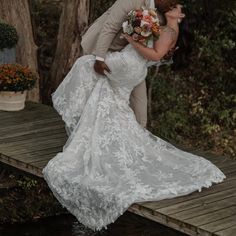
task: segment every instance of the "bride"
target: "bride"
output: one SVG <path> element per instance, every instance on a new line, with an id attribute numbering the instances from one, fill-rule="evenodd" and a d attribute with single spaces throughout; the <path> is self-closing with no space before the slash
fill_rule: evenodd
<path id="1" fill-rule="evenodd" d="M 175 46 L 178 35 L 178 19 L 184 16 L 181 11 L 181 6 L 177 6 L 165 13 L 167 25 L 160 35 L 159 40 L 153 42 L 153 47 L 147 47 L 135 41 L 129 35 L 123 34 L 129 43 L 121 52 L 108 52 L 105 61 L 111 71 L 104 76 L 97 74 L 93 69 L 95 56 L 89 55 L 79 58 L 58 88 L 52 95 L 53 105 L 64 120 L 69 137 L 62 151 L 51 160 L 43 170 L 44 178 L 58 201 L 65 207 L 84 225 L 94 230 L 100 230 L 113 222 L 129 208 L 134 202 L 153 201 L 185 195 L 205 187 L 209 187 L 214 183 L 222 182 L 225 176 L 217 167 L 204 158 L 181 150 L 151 133 L 139 125 L 129 104 L 130 93 L 134 87 L 144 80 L 147 74 L 147 67 L 150 61 L 159 61 L 169 50 Z"/>

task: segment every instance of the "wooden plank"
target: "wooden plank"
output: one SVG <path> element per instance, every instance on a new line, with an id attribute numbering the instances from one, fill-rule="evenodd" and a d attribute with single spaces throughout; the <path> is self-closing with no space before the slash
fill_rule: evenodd
<path id="1" fill-rule="evenodd" d="M 232 173 L 236 171 L 236 164 L 232 164 L 221 168 L 222 170 L 226 175 L 227 177 L 227 174 Z"/>
<path id="2" fill-rule="evenodd" d="M 48 140 L 43 140 L 43 141 L 38 143 L 38 145 L 30 144 L 27 146 L 21 146 L 23 147 L 17 146 L 16 148 L 14 147 L 10 147 L 2 149 L 1 148 L 3 154 L 10 156 L 16 156 L 13 154 L 23 154 L 27 153 L 32 152 L 43 150 L 49 148 L 57 147 L 61 145 L 62 147 L 65 143 L 66 141 L 63 137 L 58 137 L 58 139 Z"/>
<path id="3" fill-rule="evenodd" d="M 170 217 L 157 211 L 153 211 L 149 208 L 143 207 L 143 206 L 136 203 L 131 205 L 128 209 L 128 211 L 141 216 L 143 217 L 159 223 L 173 229 L 191 236 L 200 236 L 198 235 L 205 236 L 213 236 L 213 234 L 204 230 L 199 228 L 199 229 L 195 227 L 195 226 L 182 221 L 181 220 Z"/>
<path id="4" fill-rule="evenodd" d="M 60 129 L 64 130 L 64 125 L 62 121 L 57 119 L 58 118 L 51 118 L 53 119 L 48 119 L 30 122 L 28 123 L 18 125 L 14 125 L 9 128 L 10 127 L 7 127 L 0 129 L 0 135 L 1 133 L 0 141 L 1 143 L 4 139 L 5 140 L 8 138 L 13 138 L 18 136 L 22 136 L 28 134 L 32 134 L 40 132 L 42 132 L 56 128 L 57 129 L 61 128 Z"/>
<path id="5" fill-rule="evenodd" d="M 50 117 L 52 118 L 56 118 L 61 119 L 61 116 L 53 110 L 43 110 L 31 111 L 23 110 L 25 111 L 13 112 L 15 113 L 10 112 L 6 115 L 4 115 L 0 110 L 0 119 L 1 121 L 0 128 L 4 128 L 4 125 L 2 124 L 8 124 L 8 120 L 10 123 L 10 125 L 13 121 L 20 124 L 23 121 L 33 121 L 42 119 L 46 119 Z"/>
<path id="6" fill-rule="evenodd" d="M 2 116 L 0 112 L 1 122 L 1 128 L 5 126 L 9 126 L 13 125 L 26 123 L 35 120 L 41 120 L 50 118 L 54 118 L 58 117 L 58 115 L 54 113 L 50 112 L 36 111 L 31 111 L 33 112 L 28 112 L 24 114 L 20 113 L 17 113 L 13 115 L 15 116 L 3 117 Z"/>
<path id="7" fill-rule="evenodd" d="M 212 233 L 214 232 L 209 230 L 208 230 L 207 226 L 210 227 L 210 225 L 206 225 L 205 227 L 199 227 L 192 222 L 186 221 L 184 221 L 178 218 L 176 218 L 170 215 L 164 214 L 163 212 L 159 211 L 154 211 L 150 208 L 146 208 L 141 205 L 137 204 L 133 204 L 129 209 L 129 211 L 147 218 L 149 219 L 165 225 L 181 232 L 185 233 L 189 235 L 217 235 Z M 222 219 L 226 217 L 224 216 L 231 216 L 235 214 L 235 206 L 233 206 L 227 209 L 222 209 L 218 212 L 216 213 L 215 211 L 214 215 L 210 214 L 208 215 L 204 218 L 205 222 L 214 221 L 216 221 L 211 219 Z"/>
<path id="8" fill-rule="evenodd" d="M 175 198 L 162 200 L 157 202 L 155 201 L 141 202 L 140 204 L 145 207 L 150 208 L 157 210 L 161 208 L 163 208 L 174 205 L 174 204 L 183 203 L 189 200 L 196 199 L 219 192 L 233 188 L 232 187 L 232 185 L 227 185 L 227 182 L 228 178 L 223 182 L 213 186 L 211 188 L 207 189 L 203 189 L 203 191 L 199 192 L 194 192 L 186 196 L 177 197 Z M 233 179 L 235 178 L 234 174 L 232 177 L 231 175 L 231 179 Z"/>
<path id="9" fill-rule="evenodd" d="M 228 160 L 223 162 L 222 162 L 218 164 L 217 163 L 217 167 L 219 167 L 221 169 L 225 169 L 230 166 L 234 165 L 235 167 L 236 163 L 236 160 Z"/>
<path id="10" fill-rule="evenodd" d="M 65 135 L 64 131 L 60 129 L 53 129 L 55 130 L 50 130 L 43 133 L 29 134 L 31 135 L 22 136 L 14 138 L 12 142 L 8 141 L 7 143 L 4 142 L 0 143 L 0 150 L 3 150 L 12 148 L 13 149 L 17 149 L 21 147 L 26 147 L 38 145 L 41 143 L 49 142 L 55 140 L 60 139 L 64 139 L 64 141 L 67 137 Z"/>
<path id="11" fill-rule="evenodd" d="M 236 196 L 232 196 L 221 200 L 217 201 L 207 204 L 203 204 L 197 207 L 195 207 L 177 212 L 173 214 L 171 214 L 172 217 L 177 218 L 182 220 L 186 220 L 191 218 L 199 216 L 219 210 L 232 206 L 236 205 Z M 234 185 L 236 182 L 236 181 L 234 181 Z"/>
<path id="12" fill-rule="evenodd" d="M 211 156 L 213 157 L 207 156 L 206 154 L 203 156 L 202 157 L 208 160 L 214 164 L 218 166 L 220 166 L 222 164 L 227 163 L 230 159 L 228 157 L 220 156 Z"/>
<path id="13" fill-rule="evenodd" d="M 216 156 L 210 153 L 204 152 L 201 150 L 194 150 L 191 148 L 182 148 L 182 147 L 178 145 L 178 149 L 179 148 L 183 150 L 199 156 L 204 158 L 210 161 L 214 164 L 219 168 L 222 170 L 221 166 L 222 167 L 225 167 L 236 163 L 236 160 L 232 160 L 231 158 L 224 156 Z"/>
<path id="14" fill-rule="evenodd" d="M 217 235 L 220 236 L 235 236 L 236 234 L 236 226 L 231 228 L 225 229 L 221 231 L 216 232 Z"/>
<path id="15" fill-rule="evenodd" d="M 233 178 L 236 177 L 236 170 L 233 171 L 229 173 L 226 173 L 226 180 L 225 180 L 226 182 L 229 178 Z"/>
<path id="16" fill-rule="evenodd" d="M 1 120 L 3 120 L 5 121 L 9 119 L 10 120 L 14 120 L 19 121 L 24 119 L 28 120 L 27 119 L 31 117 L 35 117 L 37 113 L 38 114 L 42 114 L 38 117 L 47 117 L 47 115 L 53 115 L 58 116 L 57 112 L 51 108 L 46 107 L 46 109 L 44 109 L 44 106 L 42 107 L 41 108 L 39 104 L 38 109 L 30 110 L 24 109 L 24 110 L 13 112 L 15 111 L 4 112 L 0 111 Z"/>
<path id="17" fill-rule="evenodd" d="M 38 166 L 38 163 L 46 160 L 49 161 L 49 160 L 54 158 L 60 151 L 56 152 L 43 155 L 37 158 L 35 158 L 28 162 L 30 163 L 30 164 Z"/>
<path id="18" fill-rule="evenodd" d="M 173 228 L 181 232 L 185 233 L 189 235 L 214 235 L 209 232 L 194 225 L 188 222 L 183 221 L 180 219 L 171 216 L 160 210 L 153 210 L 153 208 L 149 206 L 149 208 L 146 207 L 141 204 L 137 203 L 133 205 L 132 206 L 129 210 L 130 211 L 136 214 L 140 215 L 149 219 L 165 225 L 169 227 Z M 229 194 L 235 191 L 235 188 L 232 192 L 232 189 L 224 193 Z"/>
<path id="19" fill-rule="evenodd" d="M 32 164 L 32 165 L 37 162 L 45 159 L 49 160 L 48 159 L 52 158 L 58 153 L 62 151 L 62 147 L 57 147 L 58 151 L 56 152 L 52 152 L 38 155 L 34 155 L 32 156 L 27 154 L 23 154 L 23 156 L 14 156 L 14 159 L 24 161 L 26 163 Z M 46 151 L 48 151 L 47 149 Z"/>
<path id="20" fill-rule="evenodd" d="M 48 111 L 52 113 L 52 112 L 56 113 L 56 112 L 52 107 L 38 103 L 30 102 L 26 102 L 25 107 L 23 110 L 19 111 L 0 111 L 0 115 L 1 119 L 8 118 L 16 117 L 19 116 L 23 115 L 28 114 L 31 112 L 35 112 L 37 111 L 44 112 Z"/>
<path id="21" fill-rule="evenodd" d="M 34 143 L 37 145 L 39 140 L 40 141 L 50 139 L 58 136 L 66 138 L 66 135 L 64 130 L 59 126 L 59 128 L 56 128 L 57 126 L 52 129 L 40 131 L 41 132 L 27 134 L 9 138 L 5 138 L 4 140 L 0 141 L 0 149 L 13 146 L 15 147 L 19 146 L 23 146 L 28 143 Z"/>
<path id="22" fill-rule="evenodd" d="M 0 160 L 1 162 L 9 165 L 26 172 L 42 178 L 43 176 L 40 168 L 37 167 L 21 161 L 15 159 L 11 157 L 9 157 L 5 155 L 0 153 Z"/>
<path id="23" fill-rule="evenodd" d="M 218 211 L 213 212 L 203 215 L 199 216 L 189 219 L 185 220 L 185 222 L 186 222 L 193 225 L 198 226 L 202 226 L 216 221 L 219 220 L 232 216 L 235 216 L 236 214 L 236 205 L 234 205 L 229 207 L 228 207 L 224 209 L 216 210 Z"/>
<path id="24" fill-rule="evenodd" d="M 189 147 L 177 144 L 176 144 L 174 140 L 172 140 L 168 141 L 178 148 L 182 150 L 193 154 L 204 158 L 214 163 L 214 164 L 226 161 L 233 160 L 229 157 L 223 156 L 217 156 L 212 154 L 212 153 L 198 149 L 194 149 Z"/>
<path id="25" fill-rule="evenodd" d="M 23 147 L 18 147 L 18 149 L 16 149 L 8 150 L 7 148 L 1 152 L 5 154 L 6 155 L 15 157 L 14 156 L 15 154 L 20 155 L 20 153 L 23 157 L 23 154 L 31 152 L 34 152 L 50 148 L 55 148 L 59 146 L 63 146 L 65 144 L 66 140 L 67 139 L 61 138 L 57 139 L 51 140 L 46 140 L 42 143 L 41 141 L 40 145 L 35 145 Z M 22 158 L 22 162 L 24 159 L 27 160 L 27 158 Z"/>
<path id="26" fill-rule="evenodd" d="M 14 158 L 19 159 L 24 155 L 24 157 L 29 159 L 29 162 L 27 163 L 32 163 L 38 159 L 40 160 L 43 157 L 47 155 L 52 155 L 56 153 L 61 152 L 63 147 L 61 145 L 56 147 L 50 148 L 46 148 L 42 150 L 30 152 L 23 154 L 18 155 L 20 154 L 18 154 L 14 155 Z"/>
<path id="27" fill-rule="evenodd" d="M 47 164 L 50 160 L 52 158 L 48 158 L 48 160 L 42 160 L 36 163 L 33 164 L 39 168 L 39 169 L 43 169 Z"/>
<path id="28" fill-rule="evenodd" d="M 145 207 L 145 202 L 136 205 L 131 208 L 130 211 L 140 215 L 146 217 L 146 214 L 149 219 L 156 221 L 165 225 L 168 226 L 185 233 L 189 235 L 216 235 L 196 227 L 193 225 L 189 224 L 186 222 L 181 221 L 181 219 L 176 218 L 169 215 L 163 214 L 160 212 L 156 211 L 155 212 L 149 204 L 149 208 Z M 223 183 L 215 185 L 216 186 L 209 188 L 211 189 L 206 189 L 202 192 L 198 193 L 194 193 L 183 197 L 178 197 L 183 200 L 181 202 L 188 199 L 190 195 L 195 198 L 196 198 L 200 197 L 197 195 L 202 194 L 205 196 L 209 193 L 208 192 L 214 193 L 216 191 L 220 192 L 221 190 L 222 192 L 222 187 L 226 188 L 226 189 L 230 188 L 231 190 L 232 186 L 235 186 L 234 183 L 229 184 L 231 185 L 226 186 L 224 181 Z M 172 201 L 173 205 L 178 198 L 174 198 L 176 199 L 162 200 L 164 201 L 154 202 L 150 202 L 155 204 L 155 203 L 161 207 L 163 206 L 161 202 Z M 230 175 L 229 179 L 234 180 L 235 180 L 235 175 Z M 144 216 L 143 211 L 145 212 L 145 216 Z M 167 204 L 170 205 L 172 204 Z"/>
<path id="29" fill-rule="evenodd" d="M 46 153 L 51 152 L 56 150 L 57 151 L 61 150 L 66 141 L 67 138 L 64 131 L 58 130 L 52 130 L 54 131 L 50 131 L 47 135 L 49 136 L 45 136 L 45 135 L 41 136 L 41 133 L 37 134 L 37 135 L 41 137 L 34 137 L 29 140 L 25 139 L 21 141 L 17 141 L 16 143 L 11 143 L 1 146 L 1 152 L 7 156 L 12 157 L 13 157 L 17 160 L 23 161 L 27 163 L 32 163 L 32 158 L 31 154 L 37 152 L 39 155 L 46 151 Z"/>
<path id="30" fill-rule="evenodd" d="M 24 161 L 22 162 L 21 160 L 25 158 L 21 158 L 23 157 L 17 159 L 12 157 L 8 157 L 8 156 L 2 154 L 0 157 L 0 161 L 1 161 L 6 164 L 10 165 L 19 169 L 30 173 L 35 175 L 39 177 L 42 177 L 42 172 L 41 174 L 42 168 L 43 167 L 39 167 L 37 162 L 36 166 L 33 162 L 36 160 L 29 159 L 29 161 L 28 162 Z M 53 148 L 46 151 L 50 152 L 51 151 L 50 155 L 52 156 L 50 157 L 45 155 L 45 159 L 43 155 L 43 158 L 39 161 L 46 160 L 46 163 L 52 158 L 60 151 L 62 150 L 62 146 L 58 146 L 60 147 Z"/>
<path id="31" fill-rule="evenodd" d="M 220 231 L 231 228 L 236 227 L 236 215 L 232 215 L 234 216 L 230 216 L 219 220 L 216 220 L 212 222 L 201 226 L 201 228 L 202 228 L 210 232 L 215 232 L 217 234 L 218 231 Z"/>
<path id="32" fill-rule="evenodd" d="M 201 192 L 196 191 L 192 193 L 187 196 L 179 197 L 175 198 L 175 200 L 171 199 L 168 199 L 164 200 L 158 202 L 160 203 L 156 206 L 160 205 L 161 207 L 169 205 L 173 205 L 171 204 L 177 202 L 185 201 L 186 199 L 195 198 L 209 194 L 218 190 L 220 191 L 221 190 L 221 186 L 226 184 L 228 180 L 235 179 L 236 177 L 236 170 L 235 166 L 228 165 L 231 167 L 222 168 L 223 171 L 226 176 L 226 178 L 223 182 L 215 184 L 215 183 L 209 188 L 203 188 Z M 147 206 L 148 206 L 149 202 L 146 202 Z M 153 203 L 151 202 L 150 202 L 151 204 Z"/>
<path id="33" fill-rule="evenodd" d="M 5 140 L 0 140 L 0 149 L 8 146 L 12 146 L 15 144 L 19 144 L 19 142 L 23 143 L 25 141 L 31 141 L 33 140 L 38 141 L 35 139 L 42 140 L 49 139 L 52 134 L 60 134 L 64 136 L 65 138 L 67 137 L 65 134 L 64 130 L 62 130 L 60 126 L 54 126 L 54 129 L 44 129 L 39 131 L 35 133 L 30 133 L 13 137 L 4 139 Z M 22 145 L 17 145 L 20 146 Z"/>
<path id="34" fill-rule="evenodd" d="M 156 209 L 154 209 L 165 214 L 169 214 L 167 215 L 174 214 L 181 211 L 182 210 L 192 209 L 192 208 L 201 206 L 202 205 L 207 204 L 221 200 L 222 200 L 228 197 L 235 196 L 236 194 L 236 186 L 233 187 L 226 190 L 222 191 L 212 194 L 207 195 L 196 199 L 187 200 L 183 202 L 179 203 L 169 206 Z"/>
<path id="35" fill-rule="evenodd" d="M 227 168 L 226 167 L 230 165 L 234 165 L 236 164 L 236 160 L 231 160 L 223 158 L 222 160 L 220 159 L 215 163 L 211 162 L 214 164 L 220 169 L 222 170 Z"/>
<path id="36" fill-rule="evenodd" d="M 231 161 L 226 157 L 216 157 L 198 151 L 188 150 L 184 150 L 208 159 L 215 164 L 227 175 L 227 179 L 222 183 L 215 185 L 208 189 L 203 189 L 202 192 L 195 192 L 186 196 L 154 202 L 134 203 L 128 210 L 132 212 L 158 222 L 172 228 L 189 235 L 194 235 L 209 236 L 218 235 L 225 236 L 223 233 L 230 235 L 234 229 L 234 225 L 236 192 L 236 161 Z M 3 154 L 0 155 L 0 161 L 41 177 L 43 176 L 41 172 L 50 159 L 55 157 L 58 152 L 61 152 L 67 138 L 64 127 L 64 123 L 61 118 L 53 108 L 41 104 L 27 103 L 26 109 L 22 111 L 13 113 L 9 112 L 0 112 L 0 134 L 3 134 L 0 138 L 0 150 Z M 176 145 L 175 146 L 183 150 L 183 148 Z"/>
<path id="37" fill-rule="evenodd" d="M 66 140 L 66 136 L 63 122 L 55 110 L 48 106 L 35 103 L 27 102 L 24 110 L 16 112 L 0 112 L 0 135 L 1 133 L 0 142 L 0 150 L 2 153 L 0 159 L 3 163 L 9 164 L 20 169 L 42 177 L 41 170 L 36 166 L 31 165 L 31 163 L 24 162 L 25 158 L 24 153 L 28 155 L 38 152 L 43 155 L 39 159 L 46 158 L 45 152 L 50 153 L 61 150 Z M 28 161 L 34 161 L 31 159 L 27 159 Z M 11 157 L 7 155 L 11 153 Z M 15 154 L 17 158 L 14 157 Z"/>

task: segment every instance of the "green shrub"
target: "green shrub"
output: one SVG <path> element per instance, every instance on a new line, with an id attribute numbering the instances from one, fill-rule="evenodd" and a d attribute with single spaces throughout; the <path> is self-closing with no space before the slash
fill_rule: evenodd
<path id="1" fill-rule="evenodd" d="M 4 49 L 5 48 L 11 48 L 15 46 L 17 44 L 18 40 L 18 35 L 16 29 L 12 26 L 8 24 L 1 22 L 0 23 L 0 50 Z"/>

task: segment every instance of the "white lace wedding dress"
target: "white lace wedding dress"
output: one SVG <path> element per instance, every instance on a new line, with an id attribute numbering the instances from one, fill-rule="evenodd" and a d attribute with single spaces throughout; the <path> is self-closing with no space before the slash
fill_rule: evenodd
<path id="1" fill-rule="evenodd" d="M 43 170 L 44 177 L 56 198 L 65 207 L 84 225 L 94 230 L 99 230 L 116 220 L 119 216 L 123 214 L 132 203 L 137 202 L 158 200 L 185 195 L 216 183 L 222 182 L 225 176 L 215 165 L 203 158 L 181 150 L 167 142 L 153 135 L 137 123 L 133 112 L 129 105 L 130 93 L 135 86 L 145 79 L 147 72 L 147 61 L 134 50 L 132 46 L 128 45 L 120 52 L 107 53 L 106 62 L 112 72 L 105 77 L 94 73 L 93 66 L 95 57 L 91 55 L 80 57 L 52 96 L 54 106 L 64 120 L 69 137 L 61 153 L 57 154 L 47 165 Z"/>

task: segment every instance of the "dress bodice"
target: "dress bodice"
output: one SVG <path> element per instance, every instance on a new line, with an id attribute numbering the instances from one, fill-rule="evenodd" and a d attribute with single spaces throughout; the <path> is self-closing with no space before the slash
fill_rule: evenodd
<path id="1" fill-rule="evenodd" d="M 148 60 L 146 59 L 139 53 L 138 52 L 132 45 L 133 44 L 128 44 L 121 52 L 125 53 L 129 58 L 129 56 L 133 57 L 133 56 L 140 62 L 144 62 L 145 64 Z"/>
<path id="2" fill-rule="evenodd" d="M 160 59 L 162 60 L 154 61 L 145 59 L 141 54 L 139 54 L 131 44 L 129 44 L 121 51 L 126 52 L 127 52 L 131 55 L 135 56 L 137 60 L 141 61 L 141 62 L 145 63 L 145 66 L 148 67 L 154 66 L 158 67 L 165 64 L 172 64 L 173 62 L 172 58 L 171 58 L 168 60 Z M 146 45 L 150 48 L 154 47 L 153 46 L 152 40 L 149 40 L 148 45 Z"/>

